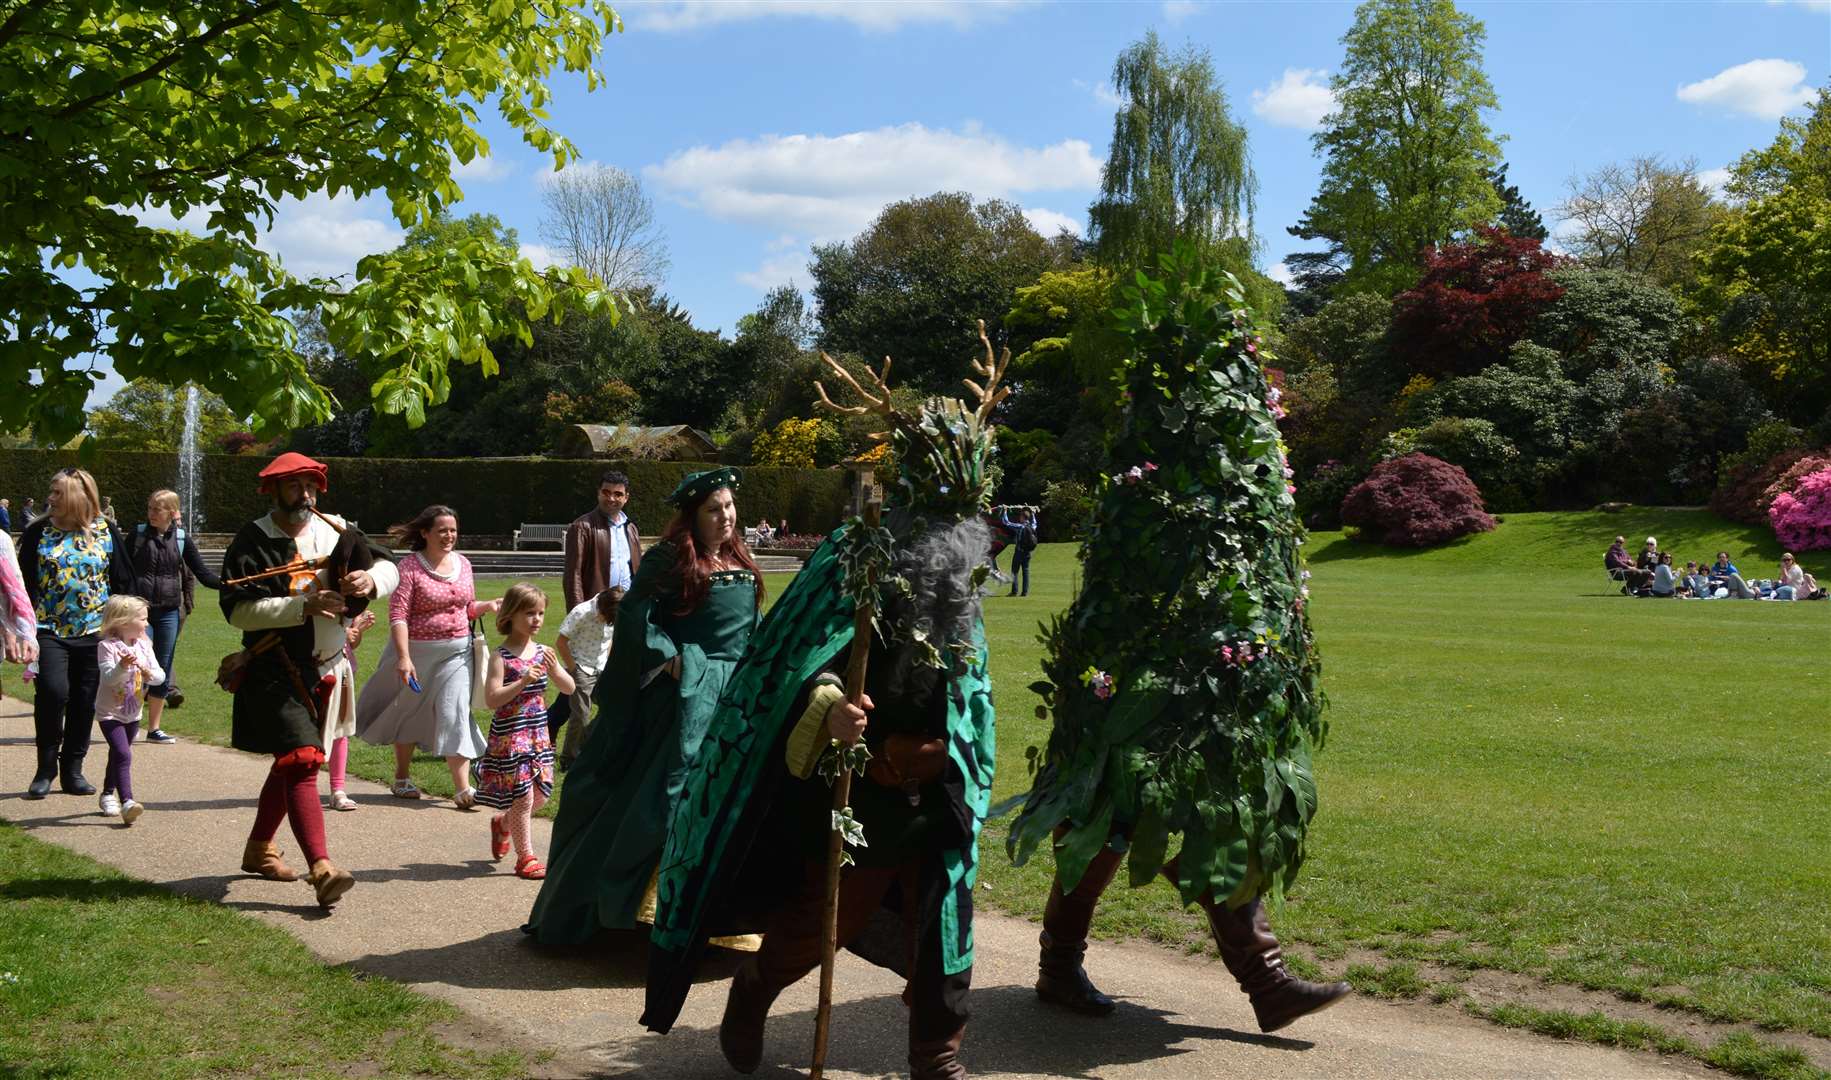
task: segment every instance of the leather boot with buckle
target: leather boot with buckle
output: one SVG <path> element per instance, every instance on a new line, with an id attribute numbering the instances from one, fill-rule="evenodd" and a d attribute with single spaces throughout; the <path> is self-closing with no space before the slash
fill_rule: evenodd
<path id="1" fill-rule="evenodd" d="M 1233 910 L 1205 898 L 1202 903 L 1224 964 L 1250 998 L 1261 1032 L 1277 1031 L 1300 1018 L 1333 1005 L 1351 990 L 1348 982 L 1312 983 L 1291 975 L 1284 965 L 1280 943 L 1272 932 L 1262 903 L 1258 898 Z"/>
<path id="2" fill-rule="evenodd" d="M 963 1026 L 944 1039 L 929 1041 L 911 1040 L 909 1056 L 912 1080 L 963 1080 L 968 1074 L 958 1058 L 964 1034 Z"/>
<path id="3" fill-rule="evenodd" d="M 1084 961 L 1090 925 L 1097 903 L 1119 868 L 1124 854 L 1103 846 L 1072 891 L 1064 894 L 1059 879 L 1052 883 L 1039 938 L 1040 952 L 1036 993 L 1044 1001 L 1088 1015 L 1109 1015 L 1116 1007 L 1113 1000 L 1099 991 L 1085 972 Z"/>
<path id="4" fill-rule="evenodd" d="M 726 1060 L 735 1071 L 746 1075 L 755 1072 L 761 1062 L 765 1026 L 769 1009 L 781 990 L 768 986 L 762 977 L 757 961 L 754 956 L 742 965 L 733 978 L 719 1029 L 719 1046 Z"/>
<path id="5" fill-rule="evenodd" d="M 314 888 L 317 904 L 329 910 L 356 883 L 352 874 L 337 867 L 326 858 L 313 862 L 306 879 Z"/>
<path id="6" fill-rule="evenodd" d="M 284 863 L 278 848 L 273 842 L 250 839 L 246 845 L 241 866 L 244 872 L 254 874 L 269 880 L 288 882 L 299 880 L 297 873 Z"/>

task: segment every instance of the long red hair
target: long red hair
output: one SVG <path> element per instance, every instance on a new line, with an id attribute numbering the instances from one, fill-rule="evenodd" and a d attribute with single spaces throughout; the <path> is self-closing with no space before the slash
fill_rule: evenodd
<path id="1" fill-rule="evenodd" d="M 717 491 L 727 489 L 719 488 L 699 496 L 681 508 L 666 526 L 662 539 L 673 544 L 678 552 L 674 572 L 679 584 L 680 605 L 675 614 L 684 616 L 697 609 L 709 593 L 713 559 L 720 556 L 729 565 L 735 564 L 749 570 L 753 574 L 757 606 L 761 608 L 765 595 L 764 582 L 761 572 L 735 524 L 730 537 L 717 552 L 700 552 L 694 526 L 699 508 Z"/>

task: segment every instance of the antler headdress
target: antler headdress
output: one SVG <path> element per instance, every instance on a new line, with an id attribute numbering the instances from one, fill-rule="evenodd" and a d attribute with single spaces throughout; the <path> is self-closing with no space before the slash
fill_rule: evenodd
<path id="1" fill-rule="evenodd" d="M 991 465 L 994 448 L 990 416 L 1011 390 L 1000 385 L 1011 355 L 1008 348 L 996 355 L 982 320 L 977 323 L 985 357 L 971 362 L 978 381 L 970 377 L 961 380 L 976 400 L 976 407 L 959 398 L 935 396 L 925 399 L 914 417 L 895 407 L 888 382 L 893 361 L 887 356 L 880 370 L 865 369 L 873 388 L 868 389 L 831 356 L 820 354 L 831 373 L 850 387 L 863 403 L 852 405 L 835 404 L 817 379 L 815 385 L 823 407 L 845 415 L 884 415 L 889 429 L 871 434 L 874 440 L 890 442 L 897 463 L 900 500 L 919 512 L 965 517 L 980 513 L 991 505 L 994 481 Z"/>

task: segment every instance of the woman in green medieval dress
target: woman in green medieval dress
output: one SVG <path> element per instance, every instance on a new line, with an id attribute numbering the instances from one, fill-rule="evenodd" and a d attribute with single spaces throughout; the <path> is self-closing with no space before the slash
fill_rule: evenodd
<path id="1" fill-rule="evenodd" d="M 733 491 L 740 485 L 738 470 L 725 468 L 688 475 L 669 499 L 679 508 L 657 545 L 647 553 L 618 614 L 611 655 L 593 696 L 600 713 L 577 761 L 567 773 L 550 850 L 548 873 L 525 929 L 544 945 L 585 942 L 601 929 L 630 929 L 652 920 L 654 875 L 675 802 L 726 683 L 759 620 L 763 593 L 762 577 L 737 528 Z"/>

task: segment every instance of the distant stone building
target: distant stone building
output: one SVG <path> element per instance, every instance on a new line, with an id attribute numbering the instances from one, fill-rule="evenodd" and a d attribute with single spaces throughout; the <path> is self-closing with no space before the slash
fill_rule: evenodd
<path id="1" fill-rule="evenodd" d="M 718 448 L 709 435 L 688 425 L 657 426 L 574 424 L 563 429 L 555 449 L 555 456 L 574 458 L 626 458 L 656 460 L 716 462 L 718 457 Z"/>

